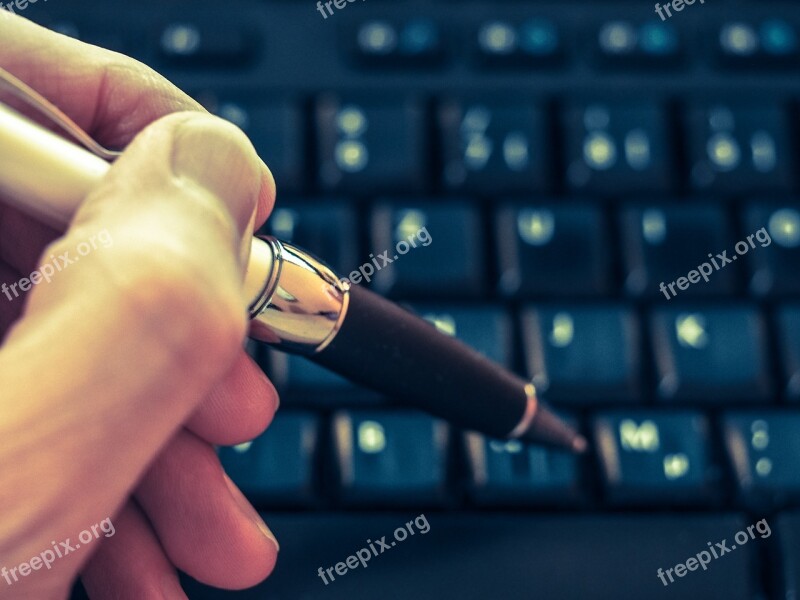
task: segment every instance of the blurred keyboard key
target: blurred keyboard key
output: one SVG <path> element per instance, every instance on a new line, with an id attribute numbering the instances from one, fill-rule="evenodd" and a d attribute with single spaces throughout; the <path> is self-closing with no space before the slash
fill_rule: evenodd
<path id="1" fill-rule="evenodd" d="M 373 67 L 403 67 L 426 68 L 439 65 L 445 57 L 445 33 L 441 25 L 430 18 L 420 17 L 400 21 L 379 19 L 361 22 L 354 28 L 345 30 L 345 50 L 355 58 L 356 64 Z"/>
<path id="2" fill-rule="evenodd" d="M 419 413 L 407 411 L 359 411 L 339 411 L 333 418 L 333 436 L 339 477 L 340 499 L 346 506 L 403 506 L 438 505 L 444 500 L 446 489 L 449 428 L 444 422 Z"/>
<path id="3" fill-rule="evenodd" d="M 746 209 L 744 230 L 748 233 L 748 251 L 746 261 L 750 271 L 749 286 L 751 291 L 760 296 L 775 296 L 800 295 L 800 203 L 777 205 L 766 202 L 754 202 Z"/>
<path id="4" fill-rule="evenodd" d="M 667 130 L 668 116 L 665 109 L 656 104 L 644 102 L 638 104 L 583 104 L 569 106 L 564 113 L 566 176 L 568 187 L 573 190 L 615 195 L 645 190 L 664 191 L 673 188 L 672 149 Z"/>
<path id="5" fill-rule="evenodd" d="M 424 110 L 421 103 L 413 99 L 388 99 L 384 102 L 349 100 L 328 93 L 319 99 L 316 110 L 317 139 L 320 183 L 325 190 L 353 191 L 362 194 L 379 191 L 391 192 L 422 190 L 426 182 L 428 141 L 426 135 Z"/>
<path id="6" fill-rule="evenodd" d="M 492 20 L 481 23 L 475 34 L 475 45 L 478 64 L 488 68 L 505 67 L 527 67 L 552 65 L 563 57 L 562 33 L 558 25 L 548 18 L 534 17 L 520 23 L 502 20 Z"/>
<path id="7" fill-rule="evenodd" d="M 800 597 L 800 511 L 794 510 L 779 514 L 776 521 L 771 518 L 770 522 L 774 524 L 777 541 L 779 545 L 779 559 L 780 569 L 774 569 L 778 576 L 778 593 L 780 598 L 791 599 Z M 762 525 L 761 529 L 765 535 L 768 529 Z"/>
<path id="8" fill-rule="evenodd" d="M 297 192 L 307 188 L 307 168 L 305 162 L 306 149 L 304 120 L 300 106 L 288 101 L 261 102 L 207 101 L 202 96 L 200 100 L 205 103 L 210 110 L 219 116 L 234 123 L 248 135 L 259 155 L 268 166 L 281 191 Z"/>
<path id="9" fill-rule="evenodd" d="M 725 443 L 741 498 L 745 505 L 756 510 L 767 510 L 790 504 L 797 504 L 800 494 L 800 412 L 772 411 L 737 412 L 726 414 L 722 420 Z"/>
<path id="10" fill-rule="evenodd" d="M 251 501 L 273 506 L 307 506 L 313 503 L 315 496 L 315 459 L 318 445 L 319 427 L 319 416 L 307 412 L 282 410 L 274 419 L 268 430 L 256 439 L 236 446 L 219 448 L 219 455 L 225 471 Z"/>
<path id="11" fill-rule="evenodd" d="M 689 205 L 648 205 L 641 207 L 628 207 L 622 213 L 623 256 L 625 267 L 625 290 L 635 296 L 653 297 L 661 295 L 668 300 L 676 296 L 733 294 L 736 290 L 737 265 L 731 264 L 720 270 L 713 269 L 713 253 L 734 247 L 728 217 L 720 206 L 714 205 L 693 203 Z M 697 270 L 702 263 L 707 263 L 702 269 L 702 279 L 700 270 L 692 276 L 696 283 L 682 290 L 674 286 L 677 279 Z M 669 283 L 673 284 L 670 292 Z"/>
<path id="12" fill-rule="evenodd" d="M 470 102 L 458 100 L 448 100 L 443 103 L 439 112 L 443 157 L 443 184 L 450 189 L 494 196 L 503 193 L 547 190 L 550 186 L 552 166 L 545 111 L 541 108 L 524 103 L 514 104 L 495 102 Z"/>
<path id="13" fill-rule="evenodd" d="M 779 17 L 761 21 L 753 20 L 726 21 L 720 25 L 717 31 L 717 57 L 720 65 L 734 68 L 749 68 L 790 67 L 797 66 L 800 48 L 798 41 L 798 30 L 795 24 Z"/>
<path id="14" fill-rule="evenodd" d="M 642 23 L 621 20 L 605 21 L 597 28 L 596 43 L 596 52 L 599 64 L 608 66 L 628 68 L 674 67 L 680 59 L 682 41 L 677 28 L 668 22 L 650 21 Z"/>
<path id="15" fill-rule="evenodd" d="M 493 307 L 455 307 L 444 305 L 427 305 L 418 307 L 417 314 L 432 323 L 439 331 L 459 339 L 493 361 L 508 368 L 512 368 L 513 350 L 513 330 L 510 316 L 506 310 Z"/>
<path id="16" fill-rule="evenodd" d="M 162 57 L 171 65 L 178 66 L 234 68 L 238 66 L 244 66 L 257 56 L 255 38 L 250 36 L 242 25 L 217 21 L 213 25 L 204 23 L 184 22 L 170 24 L 161 31 L 159 48 Z"/>
<path id="17" fill-rule="evenodd" d="M 321 259 L 343 277 L 355 267 L 361 257 L 358 250 L 358 231 L 355 209 L 343 201 L 331 200 L 291 201 L 282 202 L 275 208 L 262 230 L 284 241 L 298 245 Z"/>
<path id="18" fill-rule="evenodd" d="M 761 314 L 754 309 L 746 307 L 706 307 L 695 310 L 687 308 L 659 309 L 652 314 L 652 334 L 657 373 L 657 397 L 664 401 L 691 401 L 705 403 L 724 404 L 732 402 L 765 402 L 770 398 L 771 386 L 767 358 L 767 343 L 765 326 Z"/>
<path id="19" fill-rule="evenodd" d="M 638 410 L 605 412 L 595 417 L 594 428 L 596 446 L 603 472 L 607 498 L 612 504 L 691 505 L 707 503 L 712 497 L 712 491 L 719 480 L 719 471 L 711 464 L 709 442 L 710 431 L 706 418 L 695 412 L 663 412 Z"/>
<path id="20" fill-rule="evenodd" d="M 498 212 L 496 236 L 499 244 L 499 288 L 505 295 L 526 297 L 545 296 L 582 296 L 606 294 L 611 291 L 611 258 L 605 218 L 598 207 L 583 203 L 562 203 L 545 205 L 507 206 Z"/>
<path id="21" fill-rule="evenodd" d="M 373 213 L 371 223 L 371 240 L 373 252 L 362 267 L 374 271 L 374 287 L 378 292 L 395 296 L 424 297 L 450 297 L 469 298 L 485 293 L 485 268 L 484 247 L 480 216 L 476 208 L 464 202 L 444 202 L 435 204 L 395 205 L 383 203 Z"/>
<path id="22" fill-rule="evenodd" d="M 792 187 L 794 180 L 793 154 L 790 138 L 790 128 L 787 116 L 783 108 L 771 102 L 759 107 L 730 106 L 723 104 L 690 108 L 687 115 L 686 128 L 691 185 L 695 190 L 734 193 L 763 190 L 784 190 Z"/>
<path id="23" fill-rule="evenodd" d="M 629 402 L 637 400 L 639 396 L 641 372 L 641 344 L 638 318 L 630 309 L 610 307 L 571 307 L 567 305 L 557 308 L 530 307 L 522 314 L 522 335 L 528 373 L 538 392 L 554 403 L 590 405 L 606 401 Z"/>
<path id="24" fill-rule="evenodd" d="M 506 441 L 493 440 L 469 431 L 465 436 L 469 473 L 470 496 L 475 503 L 481 505 L 513 505 L 520 506 L 553 505 L 562 506 L 575 503 L 580 499 L 580 485 L 578 457 L 567 452 L 539 446 L 523 444 L 516 440 Z"/>
<path id="25" fill-rule="evenodd" d="M 777 316 L 777 327 L 779 342 L 779 350 L 783 360 L 783 367 L 784 379 L 783 388 L 788 399 L 795 402 L 800 401 L 800 305 L 785 306 L 779 310 Z"/>

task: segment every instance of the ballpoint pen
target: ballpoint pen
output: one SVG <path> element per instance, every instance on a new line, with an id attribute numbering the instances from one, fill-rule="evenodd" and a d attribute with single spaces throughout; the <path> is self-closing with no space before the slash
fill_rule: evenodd
<path id="1" fill-rule="evenodd" d="M 460 426 L 500 438 L 513 438 L 557 446 L 580 452 L 586 449 L 586 440 L 539 402 L 533 384 L 496 364 L 458 340 L 444 334 L 420 318 L 360 286 L 351 286 L 323 263 L 300 248 L 268 236 L 254 236 L 243 288 L 250 302 L 250 336 L 281 350 L 301 355 L 360 384 L 417 407 Z M 0 194 L 2 200 L 62 230 L 88 193 L 101 181 L 117 154 L 102 147 L 46 99 L 4 70 L 0 68 L 0 90 L 8 90 L 60 126 L 87 149 L 51 132 L 0 102 Z"/>

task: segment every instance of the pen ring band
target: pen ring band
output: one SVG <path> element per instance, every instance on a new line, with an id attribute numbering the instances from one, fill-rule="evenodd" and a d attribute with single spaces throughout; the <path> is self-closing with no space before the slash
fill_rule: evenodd
<path id="1" fill-rule="evenodd" d="M 526 396 L 526 407 L 523 415 L 519 422 L 507 436 L 510 439 L 518 438 L 525 434 L 530 428 L 537 411 L 538 402 L 535 387 L 532 382 L 527 382 L 524 389 Z"/>

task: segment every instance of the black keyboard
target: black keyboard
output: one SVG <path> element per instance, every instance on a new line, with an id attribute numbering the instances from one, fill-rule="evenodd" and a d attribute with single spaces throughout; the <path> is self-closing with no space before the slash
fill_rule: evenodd
<path id="1" fill-rule="evenodd" d="M 588 436 L 592 449 L 583 457 L 486 438 L 405 408 L 403 398 L 382 398 L 297 358 L 253 344 L 250 351 L 281 389 L 282 407 L 269 431 L 251 443 L 219 450 L 224 466 L 276 532 L 282 547 L 275 574 L 257 588 L 240 592 L 215 591 L 184 578 L 189 598 L 492 600 L 496 599 L 797 598 L 800 593 L 800 151 L 800 4 L 786 0 L 675 0 L 657 10 L 651 1 L 344 1 L 139 2 L 123 6 L 85 0 L 33 4 L 24 15 L 75 37 L 133 55 L 165 74 L 213 111 L 245 129 L 276 176 L 280 198 L 265 230 L 309 249 L 349 276 L 396 300 L 534 382 L 541 395 Z M 410 248 L 408 240 L 423 228 L 430 237 Z M 355 560 L 363 548 L 371 562 Z"/>

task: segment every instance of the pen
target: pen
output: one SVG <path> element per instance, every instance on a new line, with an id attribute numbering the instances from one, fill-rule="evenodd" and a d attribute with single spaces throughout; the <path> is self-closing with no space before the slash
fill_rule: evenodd
<path id="1" fill-rule="evenodd" d="M 582 453 L 586 448 L 586 440 L 539 402 L 533 384 L 496 364 L 462 342 L 440 332 L 429 323 L 376 294 L 339 278 L 329 267 L 300 248 L 268 236 L 254 236 L 243 288 L 252 300 L 248 308 L 251 320 L 249 335 L 280 350 L 301 355 L 357 383 L 410 404 L 460 426 L 495 437 L 517 439 L 551 445 Z M 55 227 L 63 229 L 88 193 L 98 184 L 110 167 L 107 161 L 117 155 L 101 147 L 45 99 L 0 68 L 0 82 L 64 128 L 95 153 L 90 152 L 40 126 L 0 102 L 0 190 L 5 201 Z"/>

